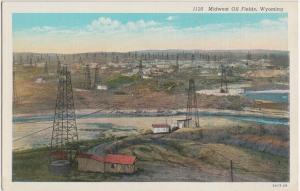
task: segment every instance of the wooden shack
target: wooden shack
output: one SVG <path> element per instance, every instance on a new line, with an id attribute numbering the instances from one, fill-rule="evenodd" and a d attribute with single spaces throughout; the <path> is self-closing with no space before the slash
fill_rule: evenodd
<path id="1" fill-rule="evenodd" d="M 135 167 L 136 157 L 134 156 L 125 155 L 115 154 L 108 154 L 105 158 L 105 172 L 118 173 L 134 173 L 135 171 Z"/>
<path id="2" fill-rule="evenodd" d="M 169 133 L 171 132 L 171 128 L 170 125 L 166 124 L 152 124 L 152 130 L 154 134 L 161 133 Z"/>
<path id="3" fill-rule="evenodd" d="M 105 173 L 103 172 L 118 173 L 134 173 L 136 169 L 135 168 L 136 157 L 134 156 L 127 155 L 113 154 L 109 154 L 104 157 L 98 156 L 93 154 L 89 154 L 84 153 L 77 155 L 78 169 L 79 171 L 96 172 L 100 172 Z"/>
<path id="4" fill-rule="evenodd" d="M 190 117 L 189 119 L 181 119 L 177 120 L 177 125 L 179 129 L 182 128 L 187 128 L 189 126 L 189 122 L 191 121 Z"/>
<path id="5" fill-rule="evenodd" d="M 78 169 L 79 171 L 96 172 L 105 172 L 105 160 L 103 157 L 91 154 L 82 153 L 82 154 L 77 155 Z"/>

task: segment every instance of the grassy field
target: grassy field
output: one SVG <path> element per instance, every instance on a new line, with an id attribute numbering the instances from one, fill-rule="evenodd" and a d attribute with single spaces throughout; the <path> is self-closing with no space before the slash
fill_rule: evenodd
<path id="1" fill-rule="evenodd" d="M 123 138 L 105 139 L 98 139 L 81 142 L 81 150 L 84 152 L 109 141 L 114 141 L 104 149 L 104 153 L 119 153 L 130 154 L 136 156 L 138 161 L 137 164 L 138 171 L 133 175 L 93 173 L 81 172 L 77 171 L 75 165 L 72 171 L 68 176 L 54 176 L 48 172 L 48 149 L 44 148 L 32 150 L 13 152 L 13 180 L 16 181 L 159 181 L 158 177 L 164 175 L 164 181 L 230 181 L 230 160 L 233 160 L 233 165 L 234 181 L 289 181 L 289 163 L 288 157 L 275 154 L 271 154 L 268 150 L 260 151 L 256 149 L 230 144 L 225 144 L 226 140 L 231 140 L 230 136 L 223 140 L 219 138 L 213 139 L 202 138 L 215 133 L 198 129 L 183 129 L 173 134 L 159 135 L 155 135 L 147 133 Z M 189 174 L 194 174 L 195 176 L 188 178 Z M 163 173 L 170 172 L 170 175 Z"/>

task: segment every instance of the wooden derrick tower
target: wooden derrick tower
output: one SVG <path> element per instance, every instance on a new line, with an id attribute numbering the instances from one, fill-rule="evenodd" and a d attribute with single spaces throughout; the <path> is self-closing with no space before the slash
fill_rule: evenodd
<path id="1" fill-rule="evenodd" d="M 198 127 L 200 126 L 199 121 L 199 114 L 198 110 L 197 97 L 195 88 L 195 84 L 194 79 L 190 79 L 189 82 L 188 96 L 187 105 L 186 119 L 187 123 L 187 127 Z"/>

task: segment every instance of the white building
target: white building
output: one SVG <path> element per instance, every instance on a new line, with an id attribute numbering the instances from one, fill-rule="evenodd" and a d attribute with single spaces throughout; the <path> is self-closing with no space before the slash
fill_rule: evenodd
<path id="1" fill-rule="evenodd" d="M 97 89 L 100 90 L 107 90 L 108 89 L 107 86 L 103 85 L 97 85 Z"/>
<path id="2" fill-rule="evenodd" d="M 170 125 L 166 124 L 152 124 L 152 130 L 154 134 L 161 133 L 169 133 L 171 132 L 171 128 Z"/>
<path id="3" fill-rule="evenodd" d="M 46 81 L 42 78 L 40 77 L 36 79 L 35 82 L 36 83 L 45 83 Z"/>

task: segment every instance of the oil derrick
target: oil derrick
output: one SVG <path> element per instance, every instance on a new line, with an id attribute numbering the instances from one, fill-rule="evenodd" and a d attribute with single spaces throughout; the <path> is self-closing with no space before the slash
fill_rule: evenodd
<path id="1" fill-rule="evenodd" d="M 23 58 L 21 54 L 20 57 L 20 65 L 23 65 Z"/>
<path id="2" fill-rule="evenodd" d="M 139 78 L 142 79 L 143 79 L 143 71 L 142 58 L 139 63 L 138 69 L 139 67 L 138 74 Z"/>
<path id="3" fill-rule="evenodd" d="M 33 62 L 32 57 L 31 55 L 29 61 L 30 67 L 33 67 Z"/>
<path id="4" fill-rule="evenodd" d="M 95 68 L 94 83 L 94 87 L 93 85 L 94 89 L 97 89 L 97 85 L 98 85 L 100 81 L 99 74 L 99 66 L 98 64 Z"/>
<path id="5" fill-rule="evenodd" d="M 16 105 L 20 103 L 20 100 L 18 96 L 16 85 L 16 79 L 15 81 L 16 77 L 16 73 L 14 69 L 13 74 L 13 104 Z"/>
<path id="6" fill-rule="evenodd" d="M 249 60 L 250 62 L 251 56 L 249 52 L 248 51 L 247 57 L 247 61 L 246 65 L 249 65 Z"/>
<path id="7" fill-rule="evenodd" d="M 104 56 L 104 63 L 107 63 L 107 53 L 105 51 Z"/>
<path id="8" fill-rule="evenodd" d="M 227 73 L 226 69 L 222 64 L 221 67 L 221 87 L 220 92 L 223 93 L 228 93 L 227 80 Z M 223 86 L 225 85 L 225 90 Z"/>
<path id="9" fill-rule="evenodd" d="M 137 52 L 134 52 L 134 59 L 137 59 Z"/>
<path id="10" fill-rule="evenodd" d="M 61 70 L 61 63 L 57 55 L 57 72 L 58 76 Z"/>
<path id="11" fill-rule="evenodd" d="M 34 56 L 34 66 L 37 67 L 38 59 L 38 57 L 36 56 Z"/>
<path id="12" fill-rule="evenodd" d="M 48 69 L 48 65 L 50 62 L 50 58 L 48 55 L 48 60 L 45 61 L 44 72 L 47 77 L 49 74 Z"/>
<path id="13" fill-rule="evenodd" d="M 190 125 L 193 127 L 199 127 L 199 115 L 198 110 L 197 97 L 195 88 L 195 84 L 194 79 L 190 79 L 189 82 L 188 96 L 187 105 L 186 119 L 187 123 L 187 127 L 190 127 Z"/>
<path id="14" fill-rule="evenodd" d="M 86 64 L 85 68 L 85 72 L 84 87 L 86 89 L 90 89 L 91 87 L 91 79 L 90 68 L 88 64 Z"/>
<path id="15" fill-rule="evenodd" d="M 176 63 L 175 72 L 178 73 L 180 69 L 179 62 L 179 56 L 177 53 L 176 59 Z"/>
<path id="16" fill-rule="evenodd" d="M 14 53 L 13 58 L 13 66 L 16 65 L 16 55 Z"/>
<path id="17" fill-rule="evenodd" d="M 94 53 L 94 62 L 96 62 L 97 58 L 97 53 Z"/>
<path id="18" fill-rule="evenodd" d="M 50 155 L 50 162 L 57 160 L 66 160 L 70 162 L 70 163 L 74 161 L 75 155 L 78 150 L 78 137 L 76 121 L 75 109 L 74 105 L 72 85 L 70 72 L 66 66 L 62 66 L 58 76 L 58 84 L 56 104 L 55 109 L 55 113 L 53 123 L 53 127 L 51 140 Z"/>
<path id="19" fill-rule="evenodd" d="M 195 60 L 195 56 L 196 55 L 192 54 L 191 59 L 192 64 L 194 64 Z"/>

